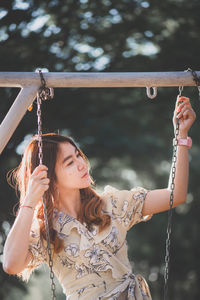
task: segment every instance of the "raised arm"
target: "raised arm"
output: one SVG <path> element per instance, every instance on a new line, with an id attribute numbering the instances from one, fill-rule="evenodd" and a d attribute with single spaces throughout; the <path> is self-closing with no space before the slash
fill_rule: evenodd
<path id="1" fill-rule="evenodd" d="M 173 207 L 177 206 L 185 202 L 187 197 L 188 181 L 189 174 L 188 151 L 188 146 L 177 146 L 177 153 L 176 172 L 175 176 L 174 203 Z M 143 216 L 158 213 L 169 209 L 170 196 L 171 192 L 171 178 L 172 172 L 171 170 L 169 181 L 168 188 L 164 189 L 158 189 L 149 191 L 146 197 L 143 208 L 142 212 Z M 187 138 L 189 130 L 195 120 L 196 115 L 190 104 L 189 99 L 185 97 L 180 97 L 184 102 L 178 106 L 178 100 L 181 100 L 177 98 L 173 119 L 174 128 L 176 128 L 176 115 L 179 119 L 179 133 L 178 138 Z"/>
<path id="2" fill-rule="evenodd" d="M 23 202 L 23 207 L 21 208 L 9 233 L 4 246 L 3 261 L 3 267 L 4 271 L 10 274 L 16 274 L 21 272 L 28 264 L 32 257 L 32 253 L 28 250 L 29 246 L 30 234 L 34 213 L 34 209 L 38 203 L 41 200 L 44 193 L 49 187 L 49 180 L 47 177 L 47 168 L 43 165 L 39 165 L 33 172 L 30 177 L 27 190 L 26 196 Z M 33 209 L 29 208 L 33 206 Z"/>

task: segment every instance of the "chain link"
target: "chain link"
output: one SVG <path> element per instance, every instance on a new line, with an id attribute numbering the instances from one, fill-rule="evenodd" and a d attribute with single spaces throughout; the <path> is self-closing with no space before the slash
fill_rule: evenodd
<path id="1" fill-rule="evenodd" d="M 42 149 L 43 145 L 42 144 L 42 125 L 41 108 L 41 104 L 42 100 L 47 100 L 51 98 L 50 93 L 52 96 L 52 92 L 45 92 L 50 89 L 46 87 L 46 84 L 43 76 L 40 70 L 39 69 L 41 80 L 42 86 L 39 91 L 37 97 L 37 107 L 38 127 L 38 148 L 39 164 L 43 164 L 43 154 Z M 56 300 L 56 296 L 55 292 L 56 288 L 54 281 L 53 263 L 50 242 L 49 228 L 47 214 L 48 216 L 45 197 L 43 195 L 43 211 L 45 223 L 46 236 L 47 246 L 49 261 L 50 274 L 51 284 L 52 296 L 52 300 Z"/>
<path id="2" fill-rule="evenodd" d="M 179 129 L 179 119 L 177 118 L 176 128 L 175 132 L 175 136 L 173 146 L 173 152 L 172 167 L 172 171 L 171 184 L 170 189 L 171 187 L 170 202 L 170 208 L 168 212 L 168 221 L 167 230 L 166 249 L 165 261 L 164 286 L 164 300 L 168 299 L 167 298 L 168 290 L 169 267 L 170 257 L 170 246 L 171 242 L 170 240 L 171 236 L 172 222 L 172 209 L 174 201 L 174 194 L 175 182 L 174 184 L 176 170 L 177 152 L 178 139 Z M 182 89 L 183 88 L 179 88 L 179 96 L 181 95 Z"/>

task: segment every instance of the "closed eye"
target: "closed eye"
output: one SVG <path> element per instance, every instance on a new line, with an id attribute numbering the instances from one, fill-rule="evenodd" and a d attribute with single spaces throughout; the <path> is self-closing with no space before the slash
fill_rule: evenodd
<path id="1" fill-rule="evenodd" d="M 67 166 L 74 164 L 73 163 L 73 161 L 71 161 Z M 76 156 L 77 157 L 81 156 L 80 155 L 79 151 Z"/>

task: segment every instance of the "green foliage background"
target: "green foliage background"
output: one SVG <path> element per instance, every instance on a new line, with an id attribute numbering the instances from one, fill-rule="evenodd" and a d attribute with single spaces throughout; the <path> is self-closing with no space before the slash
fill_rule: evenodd
<path id="1" fill-rule="evenodd" d="M 199 70 L 200 26 L 199 10 L 200 4 L 199 0 L 172 0 L 160 1 L 124 0 L 76 1 L 12 0 L 0 0 L 0 71 L 34 71 L 38 67 L 47 69 L 52 72 L 123 72 L 182 71 L 190 67 L 195 70 Z M 43 104 L 43 127 L 45 132 L 54 131 L 73 136 L 90 160 L 92 168 L 92 174 L 97 184 L 97 189 L 102 190 L 104 185 L 110 184 L 120 188 L 128 189 L 138 185 L 151 189 L 167 187 L 172 155 L 173 124 L 172 119 L 178 88 L 159 88 L 157 97 L 154 101 L 147 99 L 145 88 L 113 88 L 77 89 L 56 89 L 54 100 Z M 169 299 L 199 299 L 200 294 L 198 284 L 200 278 L 199 245 L 199 184 L 198 179 L 200 170 L 199 143 L 199 104 L 197 88 L 184 87 L 184 95 L 189 96 L 197 115 L 197 119 L 190 132 L 194 144 L 190 152 L 190 176 L 187 202 L 174 210 L 169 289 Z M 163 294 L 163 273 L 167 218 L 167 212 L 153 216 L 151 221 L 138 225 L 128 233 L 129 255 L 135 273 L 142 273 L 149 283 L 154 300 L 161 299 Z M 0 237 L 1 257 L 6 236 L 14 219 L 12 208 L 17 201 L 14 190 L 6 183 L 6 173 L 19 164 L 22 152 L 22 144 L 36 132 L 36 104 L 33 111 L 26 114 L 0 157 L 1 169 L 0 178 L 1 186 L 0 219 L 1 233 Z M 27 286 L 14 277 L 6 275 L 0 268 L 0 299 L 48 299 L 46 286 L 51 285 L 43 271 L 37 272 Z M 2 122 L 19 89 L 1 88 L 0 118 Z M 58 300 L 64 299 L 58 284 Z"/>

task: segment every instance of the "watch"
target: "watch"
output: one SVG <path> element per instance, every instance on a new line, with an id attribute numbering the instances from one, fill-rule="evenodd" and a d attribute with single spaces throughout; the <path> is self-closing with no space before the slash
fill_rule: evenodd
<path id="1" fill-rule="evenodd" d="M 182 146 L 187 146 L 189 150 L 192 146 L 192 141 L 191 137 L 187 137 L 187 139 L 179 138 L 177 139 L 178 141 L 177 145 Z M 175 140 L 174 138 L 174 142 L 175 144 Z"/>

